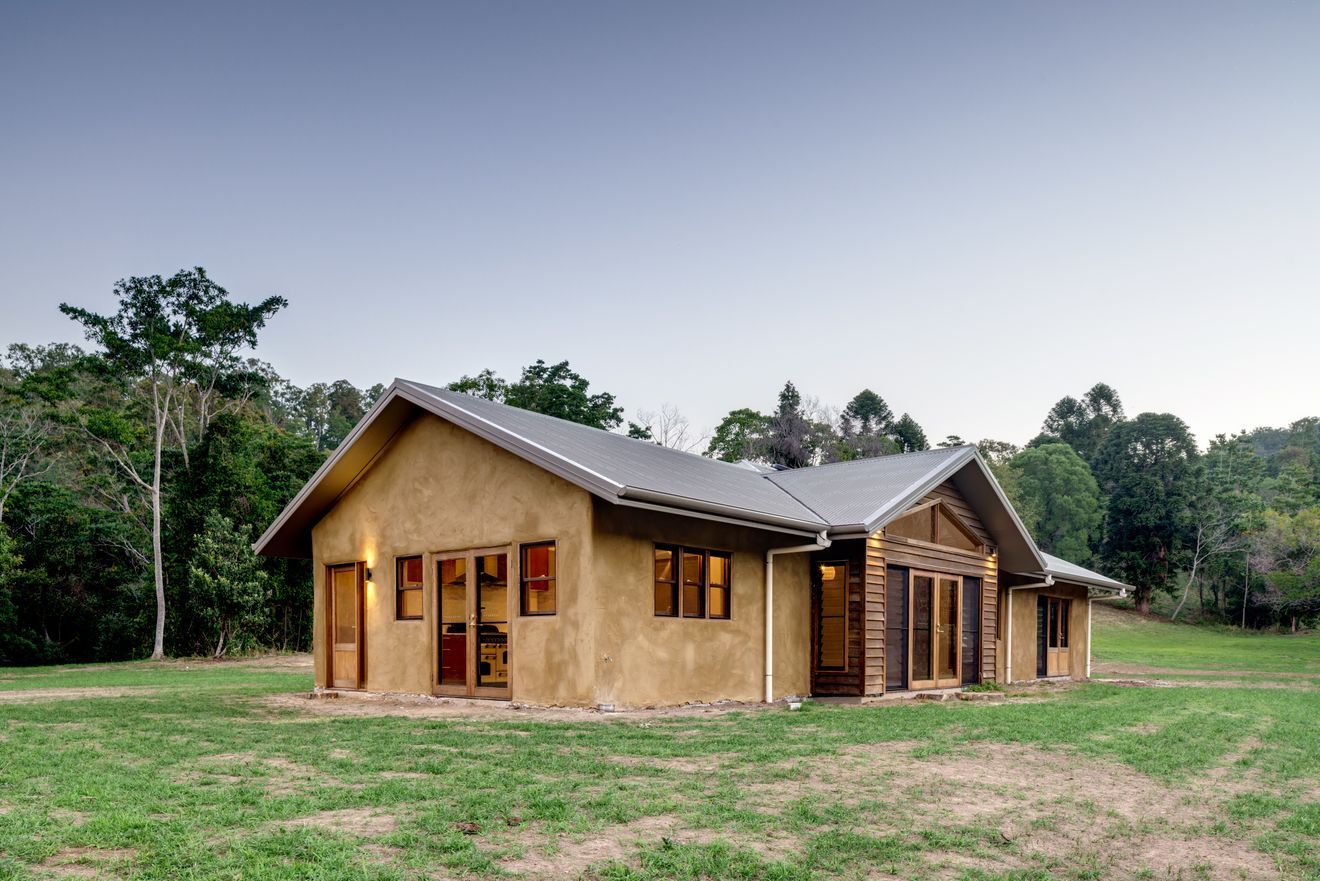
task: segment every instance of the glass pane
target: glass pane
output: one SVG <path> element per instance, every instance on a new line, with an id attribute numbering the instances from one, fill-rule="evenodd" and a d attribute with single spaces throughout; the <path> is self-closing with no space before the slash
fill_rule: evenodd
<path id="1" fill-rule="evenodd" d="M 729 559 L 727 555 L 712 553 L 709 558 L 710 574 L 710 583 L 713 585 L 729 585 Z"/>
<path id="2" fill-rule="evenodd" d="M 418 588 L 400 591 L 398 613 L 399 617 L 409 618 L 413 617 L 418 618 L 422 617 L 423 611 L 422 591 Z"/>
<path id="3" fill-rule="evenodd" d="M 466 686 L 467 677 L 467 654 L 466 559 L 442 560 L 439 567 L 440 595 L 440 620 L 438 625 L 440 633 L 440 683 L 447 685 Z"/>
<path id="4" fill-rule="evenodd" d="M 522 578 L 527 579 L 555 577 L 555 544 L 550 544 L 525 545 L 523 549 Z"/>
<path id="5" fill-rule="evenodd" d="M 895 536 L 929 542 L 933 541 L 932 530 L 932 514 L 930 509 L 925 509 L 898 519 L 885 527 L 885 534 Z"/>
<path id="6" fill-rule="evenodd" d="M 682 601 L 682 611 L 684 617 L 704 617 L 704 584 L 692 584 L 685 582 L 683 586 Z"/>
<path id="7" fill-rule="evenodd" d="M 709 617 L 714 618 L 730 618 L 729 599 L 729 591 L 727 587 L 712 585 L 710 589 L 710 601 Z"/>
<path id="8" fill-rule="evenodd" d="M 939 544 L 966 550 L 975 550 L 979 545 L 972 541 L 944 510 L 937 507 L 937 520 L 939 535 L 937 540 Z"/>
<path id="9" fill-rule="evenodd" d="M 673 556 L 674 556 L 673 550 L 658 548 L 655 551 L 655 577 L 657 581 L 673 581 L 675 577 Z"/>
<path id="10" fill-rule="evenodd" d="M 704 565 L 704 558 L 702 554 L 684 552 L 683 557 L 683 575 L 685 583 L 704 585 L 703 569 Z"/>
<path id="11" fill-rule="evenodd" d="M 356 570 L 354 566 L 333 570 L 334 614 L 335 623 L 334 632 L 334 642 L 338 644 L 355 644 L 357 640 L 357 631 Z"/>
<path id="12" fill-rule="evenodd" d="M 553 614 L 556 610 L 556 579 L 544 579 L 544 580 L 525 582 L 523 596 L 523 612 L 530 615 L 541 614 Z"/>
<path id="13" fill-rule="evenodd" d="M 658 582 L 654 584 L 655 604 L 655 614 L 673 616 L 677 614 L 676 599 L 676 585 L 672 583 Z"/>
<path id="14" fill-rule="evenodd" d="M 939 621 L 937 647 L 938 679 L 949 679 L 958 675 L 958 652 L 959 634 L 957 601 L 959 589 L 958 579 L 939 578 Z"/>
<path id="15" fill-rule="evenodd" d="M 844 670 L 847 666 L 847 642 L 848 636 L 847 607 L 847 566 L 841 563 L 831 564 L 820 564 L 818 571 L 820 579 L 819 607 L 817 612 L 818 624 L 817 668 L 824 670 Z"/>
<path id="16" fill-rule="evenodd" d="M 1070 602 L 1067 600 L 1059 600 L 1059 606 L 1060 610 L 1059 615 L 1059 642 L 1058 644 L 1060 648 L 1067 648 L 1068 644 L 1068 617 L 1070 609 Z"/>
<path id="17" fill-rule="evenodd" d="M 934 583 L 932 577 L 924 575 L 913 575 L 912 580 L 912 680 L 932 680 L 932 628 Z"/>
<path id="18" fill-rule="evenodd" d="M 1048 643 L 1051 648 L 1058 648 L 1058 614 L 1059 608 L 1058 601 L 1054 599 L 1049 599 L 1048 604 L 1048 613 L 1049 641 Z"/>
<path id="19" fill-rule="evenodd" d="M 478 577 L 478 606 L 477 647 L 478 653 L 477 684 L 481 686 L 506 686 L 508 682 L 508 609 L 507 554 L 495 554 L 476 557 L 476 569 Z"/>
<path id="20" fill-rule="evenodd" d="M 704 578 L 705 560 L 704 554 L 683 552 L 683 561 L 682 613 L 684 617 L 703 617 L 705 613 L 705 582 Z"/>
<path id="21" fill-rule="evenodd" d="M 421 557 L 414 557 L 400 561 L 399 586 L 403 587 L 410 586 L 421 586 L 423 579 L 423 562 Z"/>
<path id="22" fill-rule="evenodd" d="M 981 601 L 980 579 L 973 577 L 963 577 L 962 617 L 962 680 L 965 685 L 979 681 Z"/>

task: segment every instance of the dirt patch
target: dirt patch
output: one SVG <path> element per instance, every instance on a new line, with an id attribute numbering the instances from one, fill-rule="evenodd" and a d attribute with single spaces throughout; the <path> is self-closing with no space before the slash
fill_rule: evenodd
<path id="1" fill-rule="evenodd" d="M 1093 663 L 1093 675 L 1117 675 L 1121 676 L 1152 675 L 1156 676 L 1163 675 L 1224 677 L 1247 679 L 1277 679 L 1288 678 L 1320 680 L 1320 673 L 1288 671 L 1259 671 L 1200 669 L 1189 669 L 1158 667 L 1121 662 L 1102 662 L 1098 661 Z"/>
<path id="2" fill-rule="evenodd" d="M 0 691 L 0 703 L 11 703 L 34 702 L 97 698 L 107 698 L 152 695 L 158 693 L 160 689 L 153 686 L 121 686 L 117 687 L 94 687 L 29 689 L 6 691 Z"/>
<path id="3" fill-rule="evenodd" d="M 398 821 L 394 816 L 372 808 L 356 808 L 327 811 L 278 823 L 278 827 L 287 830 L 310 827 L 338 832 L 361 837 L 372 838 L 391 833 L 397 829 Z"/>
<path id="4" fill-rule="evenodd" d="M 270 695 L 260 701 L 267 707 L 315 717 L 349 717 L 398 716 L 416 719 L 557 722 L 589 722 L 646 721 L 698 717 L 716 719 L 731 713 L 785 711 L 783 707 L 731 702 L 715 704 L 694 704 L 675 707 L 632 709 L 606 712 L 591 708 L 542 707 L 497 701 L 443 697 L 398 693 L 352 692 L 344 691 L 335 700 L 309 700 L 306 693 Z M 512 737 L 525 732 L 506 732 Z"/>
<path id="5" fill-rule="evenodd" d="M 778 860 L 799 846 L 797 839 L 783 836 L 770 839 L 734 841 L 713 831 L 685 828 L 673 816 L 662 815 L 640 818 L 627 823 L 607 827 L 599 832 L 576 839 L 568 838 L 548 839 L 530 830 L 515 837 L 514 842 L 529 847 L 523 856 L 502 861 L 502 869 L 535 878 L 558 879 L 579 877 L 593 865 L 614 861 L 636 865 L 637 848 L 653 845 L 663 839 L 679 844 L 704 844 L 723 840 L 732 847 L 747 847 L 770 859 Z"/>
<path id="6" fill-rule="evenodd" d="M 700 760 L 685 758 L 665 758 L 642 756 L 613 756 L 608 759 L 613 763 L 631 767 L 652 768 L 662 770 L 674 770 L 687 773 L 710 773 L 718 770 L 719 766 L 717 762 L 712 759 Z"/>
<path id="7" fill-rule="evenodd" d="M 130 863 L 136 856 L 135 849 L 107 849 L 80 847 L 62 849 L 42 862 L 41 868 L 47 872 L 63 877 L 105 878 L 114 864 L 121 863 Z"/>
<path id="8" fill-rule="evenodd" d="M 229 783 L 255 782 L 263 785 L 268 795 L 283 796 L 299 794 L 309 787 L 338 786 L 354 790 L 362 788 L 360 784 L 346 784 L 316 768 L 278 757 L 260 757 L 250 753 L 224 753 L 200 758 L 175 778 L 177 782 Z"/>
<path id="9" fill-rule="evenodd" d="M 1203 831 L 1223 817 L 1223 802 L 1248 785 L 1236 771 L 1238 761 L 1254 742 L 1247 740 L 1239 753 L 1223 757 L 1220 767 L 1181 787 L 1151 778 L 1117 763 L 1026 746 L 978 743 L 959 750 L 927 756 L 912 752 L 921 745 L 890 743 L 848 748 L 837 757 L 800 760 L 791 779 L 742 785 L 748 807 L 778 815 L 800 800 L 842 803 L 856 808 L 858 819 L 877 834 L 910 834 L 913 829 L 962 827 L 997 830 L 1000 870 L 1061 863 L 1095 865 L 1097 877 L 1134 877 L 1148 871 L 1161 878 L 1204 878 L 1228 881 L 1280 878 L 1272 859 L 1251 847 L 1250 839 L 1210 838 Z M 943 852 L 931 855 L 937 865 L 964 867 L 962 855 Z"/>

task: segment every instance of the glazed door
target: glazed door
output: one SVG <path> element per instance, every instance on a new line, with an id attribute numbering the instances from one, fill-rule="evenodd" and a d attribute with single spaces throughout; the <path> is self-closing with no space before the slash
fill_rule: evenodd
<path id="1" fill-rule="evenodd" d="M 437 555 L 437 619 L 435 678 L 435 691 L 440 694 L 500 698 L 509 698 L 510 567 L 511 555 L 507 547 Z"/>
<path id="2" fill-rule="evenodd" d="M 1069 674 L 1069 627 L 1070 601 L 1064 598 L 1052 597 L 1041 597 L 1046 603 L 1046 614 L 1047 628 L 1045 676 L 1065 676 Z"/>
<path id="3" fill-rule="evenodd" d="M 329 679 L 332 687 L 355 689 L 362 687 L 364 651 L 363 604 L 363 563 L 332 566 L 328 571 L 328 616 L 330 635 Z"/>
<path id="4" fill-rule="evenodd" d="M 914 570 L 911 574 L 909 621 L 909 688 L 916 689 L 957 686 L 960 681 L 961 653 L 960 603 L 961 577 Z"/>

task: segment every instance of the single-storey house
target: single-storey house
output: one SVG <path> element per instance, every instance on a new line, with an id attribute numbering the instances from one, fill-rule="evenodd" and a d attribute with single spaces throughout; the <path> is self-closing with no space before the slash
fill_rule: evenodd
<path id="1" fill-rule="evenodd" d="M 974 447 L 962 446 L 790 470 L 722 462 L 420 383 L 397 380 L 257 542 L 261 554 L 313 559 L 315 680 L 318 687 L 507 699 L 529 704 L 646 706 L 717 700 L 772 701 L 791 696 L 859 696 L 1056 676 L 1083 678 L 1089 673 L 1091 599 L 1124 590 L 1117 581 L 1040 552 Z"/>

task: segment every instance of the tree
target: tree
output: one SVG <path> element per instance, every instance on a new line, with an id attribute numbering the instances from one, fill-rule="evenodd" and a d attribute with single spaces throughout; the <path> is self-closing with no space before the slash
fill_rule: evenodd
<path id="1" fill-rule="evenodd" d="M 944 440 L 938 443 L 937 447 L 944 448 L 949 448 L 967 445 L 967 442 L 960 435 L 952 434 L 947 436 Z"/>
<path id="2" fill-rule="evenodd" d="M 661 446 L 686 452 L 694 452 L 707 443 L 708 438 L 693 430 L 688 420 L 675 405 L 666 403 L 657 411 L 638 411 L 639 423 L 630 423 L 629 435 L 643 439 L 652 440 Z"/>
<path id="3" fill-rule="evenodd" d="M 732 410 L 717 426 L 705 451 L 705 456 L 729 462 L 748 460 L 760 460 L 764 458 L 764 439 L 770 421 L 763 413 L 747 408 Z"/>
<path id="4" fill-rule="evenodd" d="M 605 430 L 615 429 L 623 423 L 623 408 L 615 404 L 615 396 L 606 392 L 590 394 L 588 380 L 571 369 L 568 360 L 551 365 L 539 358 L 535 363 L 523 368 L 520 379 L 516 382 L 506 382 L 489 369 L 483 370 L 475 377 L 465 375 L 447 386 L 452 390 Z"/>
<path id="5" fill-rule="evenodd" d="M 1188 545 L 1190 516 L 1198 464 L 1196 445 L 1184 422 L 1170 414 L 1143 413 L 1132 421 L 1119 423 L 1111 429 L 1098 452 L 1095 472 L 1102 490 L 1108 494 L 1103 555 L 1107 564 L 1134 586 L 1134 599 L 1139 610 L 1147 613 L 1154 590 L 1168 591 Z"/>
<path id="6" fill-rule="evenodd" d="M 120 304 L 115 315 L 101 315 L 64 303 L 60 311 L 84 326 L 87 338 L 102 347 L 101 357 L 108 370 L 142 398 L 150 434 L 151 474 L 144 477 L 127 445 L 122 419 L 83 421 L 83 426 L 128 479 L 148 494 L 151 513 L 152 566 L 156 598 L 156 623 L 152 659 L 163 658 L 166 608 L 162 546 L 162 465 L 166 435 L 179 414 L 180 398 L 203 397 L 203 387 L 226 386 L 244 372 L 236 354 L 240 347 L 255 347 L 258 329 L 288 302 L 281 297 L 270 297 L 254 306 L 232 303 L 228 294 L 199 267 L 164 279 L 160 276 L 135 277 L 117 282 L 114 292 Z M 98 422 L 112 431 L 97 432 Z"/>
<path id="7" fill-rule="evenodd" d="M 883 398 L 868 388 L 861 391 L 846 405 L 842 414 L 841 421 L 846 422 L 852 432 L 858 435 L 885 434 L 892 430 L 893 412 Z"/>
<path id="8" fill-rule="evenodd" d="M 982 458 L 994 473 L 998 476 L 1000 468 L 1007 465 L 1011 460 L 1021 452 L 1022 448 L 1010 442 L 991 439 L 979 440 L 976 445 Z"/>
<path id="9" fill-rule="evenodd" d="M 1102 509 L 1099 487 L 1086 462 L 1067 444 L 1055 443 L 1027 449 L 1014 457 L 1008 467 L 1016 475 L 1014 503 L 1020 505 L 1019 513 L 1028 530 L 1044 550 L 1079 564 L 1088 564 L 1100 535 Z"/>
<path id="10" fill-rule="evenodd" d="M 801 396 L 791 381 L 786 383 L 779 395 L 778 407 L 768 420 L 766 440 L 767 456 L 771 463 L 797 469 L 812 464 L 819 448 L 816 435 L 815 427 L 804 411 Z"/>
<path id="11" fill-rule="evenodd" d="M 261 561 L 252 548 L 252 536 L 250 527 L 236 527 L 233 521 L 214 510 L 207 515 L 204 528 L 197 538 L 197 547 L 189 568 L 189 591 L 201 600 L 198 605 L 205 626 L 213 632 L 215 641 L 212 656 L 218 658 L 250 636 L 261 627 L 267 614 L 266 574 L 262 569 Z"/>
<path id="12" fill-rule="evenodd" d="M 893 426 L 893 437 L 902 452 L 910 452 L 930 449 L 925 433 L 917 422 L 905 412 Z"/>
<path id="13" fill-rule="evenodd" d="M 899 452 L 899 445 L 892 439 L 893 425 L 893 414 L 887 403 L 877 394 L 869 389 L 864 389 L 846 405 L 838 420 L 838 427 L 833 437 L 825 436 L 823 445 L 823 459 L 828 462 L 845 461 L 883 456 Z"/>
<path id="14" fill-rule="evenodd" d="M 1289 617 L 1292 631 L 1297 631 L 1299 617 L 1320 612 L 1320 508 L 1307 508 L 1292 514 L 1271 510 L 1264 513 L 1264 527 L 1254 539 L 1252 557 L 1254 566 L 1265 573 L 1267 588 L 1262 599 L 1277 615 Z"/>
<path id="15" fill-rule="evenodd" d="M 0 524 L 3 524 L 6 504 L 17 487 L 24 482 L 40 477 L 50 471 L 54 463 L 53 457 L 44 455 L 56 435 L 57 426 L 42 407 L 25 401 L 15 394 L 0 387 Z"/>
<path id="16" fill-rule="evenodd" d="M 1033 446 L 1056 439 L 1070 445 L 1089 463 L 1093 463 L 1098 450 L 1112 427 L 1125 419 L 1122 404 L 1116 390 L 1104 383 L 1097 383 L 1079 400 L 1068 395 L 1056 403 L 1046 416 L 1043 426 L 1043 436 L 1033 441 Z"/>

